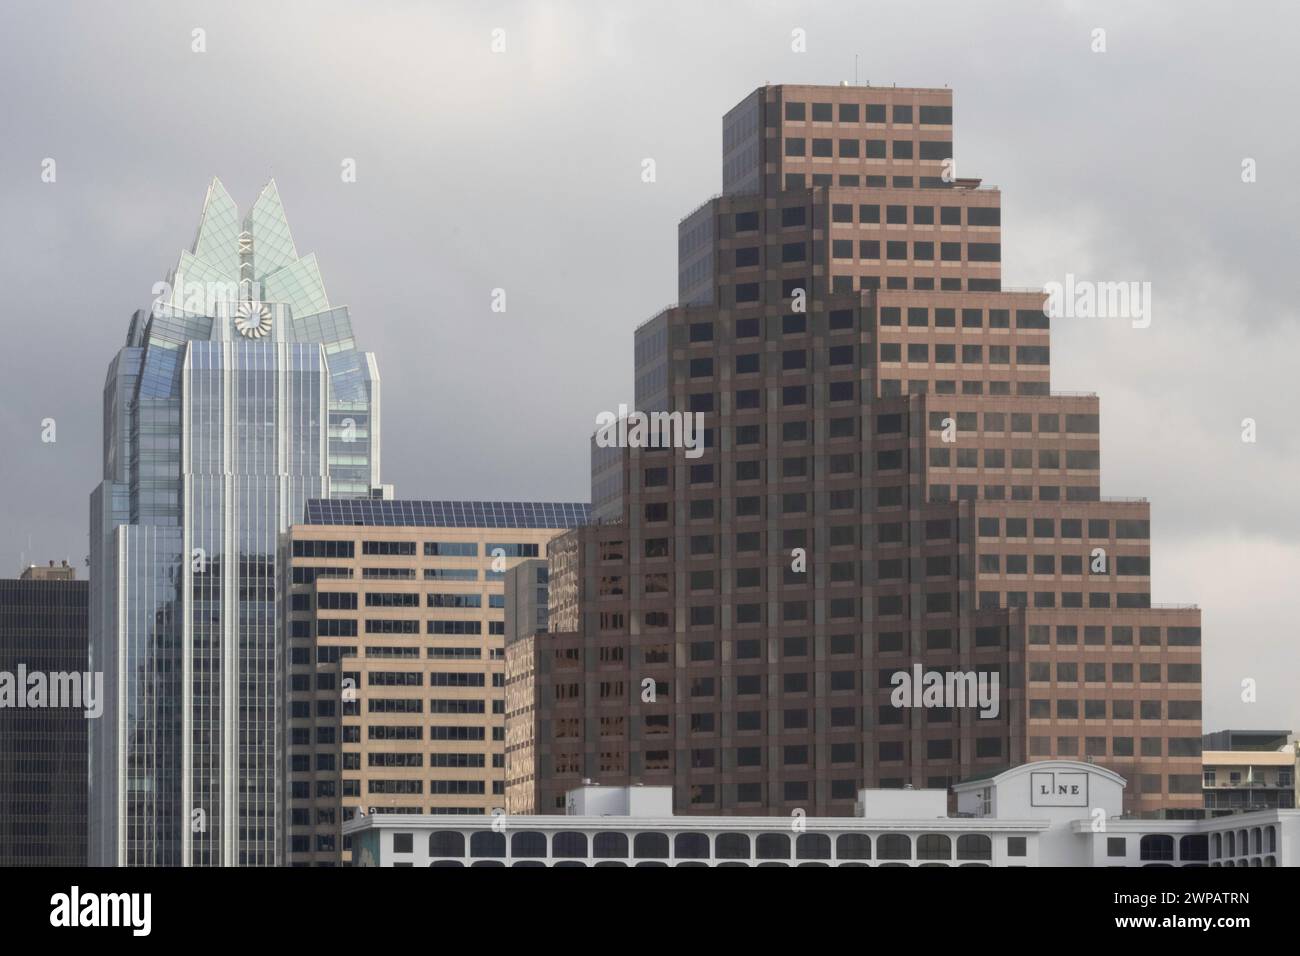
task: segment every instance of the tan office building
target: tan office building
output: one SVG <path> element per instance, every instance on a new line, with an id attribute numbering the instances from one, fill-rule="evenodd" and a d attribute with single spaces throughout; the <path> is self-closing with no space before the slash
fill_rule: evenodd
<path id="1" fill-rule="evenodd" d="M 285 578 L 281 583 L 287 640 L 280 669 L 284 682 L 282 724 L 285 860 L 290 865 L 332 865 L 349 861 L 340 825 L 358 812 L 487 815 L 504 804 L 504 580 L 507 570 L 522 559 L 545 556 L 547 542 L 558 532 L 587 523 L 586 503 L 459 502 L 353 499 L 308 501 L 305 521 L 284 536 Z"/>

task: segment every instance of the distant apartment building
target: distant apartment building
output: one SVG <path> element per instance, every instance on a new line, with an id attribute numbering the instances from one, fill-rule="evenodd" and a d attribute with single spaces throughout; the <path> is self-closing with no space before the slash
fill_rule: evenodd
<path id="1" fill-rule="evenodd" d="M 1297 754 L 1289 730 L 1225 730 L 1204 735 L 1202 756 L 1204 805 L 1207 811 L 1217 814 L 1297 807 L 1296 790 Z"/>
<path id="2" fill-rule="evenodd" d="M 1007 766 L 1048 758 L 1089 760 L 1126 777 L 1125 804 L 1130 813 L 1196 812 L 1201 804 L 1201 629 L 1197 607 L 1152 605 L 1148 501 L 1101 496 L 1099 397 L 1051 391 L 1049 318 L 1042 290 L 1006 290 L 1001 281 L 1000 191 L 952 174 L 952 91 L 947 89 L 784 86 L 761 87 L 725 116 L 723 192 L 686 217 L 679 227 L 679 302 L 636 328 L 636 410 L 702 416 L 702 448 L 642 447 L 597 433 L 592 454 L 592 525 L 559 537 L 549 551 L 549 633 L 514 645 L 537 677 L 533 774 L 507 802 L 525 812 L 555 812 L 580 782 L 671 786 L 678 813 L 844 815 L 862 788 L 941 787 Z M 998 677 L 998 713 L 980 713 L 952 696 L 918 706 L 894 706 L 898 678 L 918 669 L 955 688 L 957 679 Z"/>
<path id="3" fill-rule="evenodd" d="M 87 862 L 87 724 L 86 709 L 49 696 L 73 674 L 79 687 L 88 669 L 88 582 L 76 580 L 76 570 L 66 563 L 28 567 L 18 580 L 0 580 L 0 866 L 84 866 Z M 39 674 L 40 691 L 34 696 L 37 678 Z"/>
<path id="4" fill-rule="evenodd" d="M 283 698 L 285 861 L 290 865 L 332 865 L 349 860 L 340 825 L 357 813 L 398 813 L 484 815 L 504 806 L 505 756 L 504 717 L 505 576 L 513 565 L 545 554 L 547 543 L 556 533 L 587 523 L 589 507 L 582 503 L 553 503 L 357 499 L 308 501 L 304 523 L 291 528 L 283 540 L 286 687 Z"/>

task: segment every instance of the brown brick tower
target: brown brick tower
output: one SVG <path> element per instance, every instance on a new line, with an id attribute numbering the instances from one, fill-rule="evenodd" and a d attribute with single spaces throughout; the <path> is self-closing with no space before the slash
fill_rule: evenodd
<path id="1" fill-rule="evenodd" d="M 1000 191 L 953 175 L 951 90 L 769 85 L 750 94 L 724 118 L 724 190 L 679 224 L 679 304 L 636 329 L 636 408 L 703 413 L 705 450 L 696 458 L 677 448 L 593 448 L 593 524 L 551 542 L 549 634 L 507 646 L 507 670 L 536 687 L 528 768 L 507 768 L 507 779 L 528 780 L 528 792 L 507 793 L 512 812 L 553 812 L 565 791 L 581 783 L 673 785 L 678 812 L 851 814 L 859 787 L 940 786 L 1030 760 L 1059 756 L 1092 760 L 1125 776 L 1128 811 L 1192 810 L 1200 804 L 1200 610 L 1151 606 L 1148 502 L 1100 496 L 1099 399 L 1050 390 L 1050 332 L 1043 291 L 1001 287 Z M 1001 701 L 996 718 L 969 707 L 895 707 L 892 678 L 916 664 L 928 671 L 998 674 Z"/>

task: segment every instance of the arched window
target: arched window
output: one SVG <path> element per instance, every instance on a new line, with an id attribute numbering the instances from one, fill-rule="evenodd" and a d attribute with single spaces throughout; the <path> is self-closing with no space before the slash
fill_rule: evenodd
<path id="1" fill-rule="evenodd" d="M 1236 839 L 1234 831 L 1228 831 L 1224 834 L 1225 838 L 1226 847 L 1225 856 L 1236 856 Z"/>
<path id="2" fill-rule="evenodd" d="M 669 841 L 666 834 L 655 832 L 636 833 L 633 840 L 633 856 L 638 859 L 667 859 L 669 855 Z M 698 834 L 704 841 L 704 856 L 707 857 L 707 839 Z M 678 857 L 683 856 L 679 841 Z"/>
<path id="3" fill-rule="evenodd" d="M 465 843 L 463 834 L 456 831 L 434 831 L 429 834 L 428 847 L 429 857 L 461 857 L 465 855 Z"/>
<path id="4" fill-rule="evenodd" d="M 580 832 L 562 831 L 554 834 L 552 838 L 552 856 L 565 859 L 584 858 L 588 855 L 587 850 L 588 843 L 586 834 Z"/>
<path id="5" fill-rule="evenodd" d="M 911 860 L 911 838 L 903 834 L 883 834 L 877 838 L 877 855 L 879 860 Z"/>
<path id="6" fill-rule="evenodd" d="M 1179 859 L 1184 862 L 1198 862 L 1207 861 L 1209 857 L 1208 837 L 1203 834 L 1190 834 L 1182 837 L 1179 842 Z"/>
<path id="7" fill-rule="evenodd" d="M 984 861 L 992 860 L 992 845 L 991 838 L 984 834 L 966 834 L 959 836 L 957 842 L 957 860 Z"/>
<path id="8" fill-rule="evenodd" d="M 952 846 L 950 837 L 942 834 L 925 834 L 917 838 L 917 859 L 933 861 L 938 860 L 952 860 Z"/>
<path id="9" fill-rule="evenodd" d="M 871 860 L 871 840 L 869 835 L 861 833 L 846 833 L 838 836 L 836 844 L 836 855 L 839 860 Z"/>
<path id="10" fill-rule="evenodd" d="M 1251 832 L 1252 840 L 1252 848 L 1251 852 L 1258 854 L 1263 852 L 1262 831 L 1261 827 L 1254 827 Z"/>
<path id="11" fill-rule="evenodd" d="M 1222 857 L 1223 853 L 1222 837 L 1221 833 L 1216 832 L 1212 835 L 1211 842 L 1213 856 L 1217 858 Z"/>
<path id="12" fill-rule="evenodd" d="M 1174 841 L 1171 835 L 1160 834 L 1149 834 L 1141 838 L 1140 845 L 1140 861 L 1172 861 L 1174 857 Z"/>
<path id="13" fill-rule="evenodd" d="M 802 833 L 797 837 L 796 846 L 796 858 L 803 860 L 828 860 L 831 856 L 831 849 L 830 838 L 826 834 L 814 833 Z"/>
<path id="14" fill-rule="evenodd" d="M 748 835 L 743 833 L 723 833 L 716 836 L 715 847 L 715 854 L 717 859 L 727 859 L 731 860 L 748 859 L 750 855 L 750 841 Z"/>
<path id="15" fill-rule="evenodd" d="M 602 832 L 594 835 L 593 840 L 593 856 L 599 858 L 624 858 L 628 856 L 628 839 L 626 834 L 618 832 Z"/>
<path id="16" fill-rule="evenodd" d="M 1277 851 L 1277 831 L 1276 826 L 1271 825 L 1266 828 L 1267 832 L 1267 852 L 1274 853 Z"/>
<path id="17" fill-rule="evenodd" d="M 479 831 L 471 834 L 470 847 L 470 856 L 477 858 L 503 858 L 506 854 L 506 839 L 503 833 L 492 831 Z"/>
<path id="18" fill-rule="evenodd" d="M 695 832 L 677 833 L 674 840 L 675 858 L 680 859 L 695 859 L 704 860 L 710 858 L 709 839 L 705 834 Z"/>
<path id="19" fill-rule="evenodd" d="M 544 833 L 533 831 L 522 831 L 512 835 L 511 842 L 511 853 L 513 857 L 528 857 L 541 858 L 547 856 L 547 838 Z"/>
<path id="20" fill-rule="evenodd" d="M 791 851 L 789 835 L 780 833 L 764 833 L 757 836 L 756 841 L 756 857 L 761 860 L 789 860 Z"/>

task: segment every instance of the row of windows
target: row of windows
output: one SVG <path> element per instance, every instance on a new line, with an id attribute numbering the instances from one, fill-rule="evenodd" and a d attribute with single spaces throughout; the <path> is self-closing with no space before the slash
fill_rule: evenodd
<path id="1" fill-rule="evenodd" d="M 738 519 L 759 519 L 766 513 L 787 516 L 809 515 L 813 513 L 812 496 L 804 492 L 783 493 L 775 507 L 764 508 L 765 495 L 743 495 L 735 498 L 728 517 Z M 817 510 L 827 512 L 857 510 L 857 489 L 837 489 L 828 493 L 826 506 Z M 905 504 L 905 488 L 900 485 L 877 487 L 875 496 L 877 508 L 902 508 Z M 1073 485 L 1066 488 L 1066 500 L 1074 503 L 1100 500 L 1099 490 L 1093 485 Z M 695 499 L 690 504 L 689 520 L 712 520 L 716 511 L 713 499 Z M 712 465 L 692 466 L 689 480 L 692 486 L 712 485 L 714 480 Z M 853 526 L 831 526 L 832 547 L 852 546 L 857 543 L 851 533 Z M 646 504 L 645 520 L 652 522 L 669 521 L 668 503 Z M 645 539 L 645 557 L 668 557 L 666 539 Z M 952 486 L 932 484 L 929 488 L 929 501 L 935 503 L 952 501 Z M 1060 485 L 1040 485 L 1038 501 L 1058 503 L 1061 499 Z M 956 501 L 978 501 L 978 486 L 973 485 L 956 485 Z M 1031 501 L 1033 485 L 1014 485 L 1011 497 L 1012 501 Z M 985 489 L 984 500 L 1005 500 L 1005 485 L 987 485 Z"/>
<path id="2" fill-rule="evenodd" d="M 1138 663 L 1137 675 L 1139 683 L 1199 683 L 1201 679 L 1201 663 L 1167 663 Z M 1055 680 L 1059 683 L 1078 683 L 1080 679 L 1079 663 L 1062 661 L 1032 661 L 1027 665 L 1028 681 L 1038 683 L 1052 682 L 1052 664 L 1055 663 Z M 1084 682 L 1106 682 L 1105 665 L 1097 662 L 1085 662 L 1083 666 Z M 1134 673 L 1133 665 L 1128 663 L 1111 664 L 1111 682 L 1133 683 Z"/>
<path id="3" fill-rule="evenodd" d="M 931 615 L 951 615 L 957 613 L 959 602 L 957 595 L 947 590 L 931 590 L 916 601 L 907 593 L 878 595 L 874 602 L 874 613 L 856 597 L 832 598 L 826 602 L 826 615 L 829 620 L 838 621 L 909 617 L 913 602 L 920 605 L 916 612 Z M 1150 592 L 1122 592 L 1094 591 L 1088 593 L 1088 607 L 1092 609 L 1109 609 L 1113 606 L 1121 610 L 1139 610 L 1150 608 Z M 1062 591 L 1048 591 L 1035 591 L 1033 595 L 1032 607 L 1042 610 L 1064 609 L 1071 610 L 1084 608 L 1084 592 Z M 1029 591 L 980 591 L 979 610 L 1022 609 L 1030 607 Z M 755 602 L 730 605 L 731 623 L 735 627 L 762 626 L 767 618 L 766 603 Z M 713 605 L 695 605 L 688 610 L 688 626 L 694 628 L 711 628 L 720 626 L 720 617 Z M 786 601 L 781 603 L 781 623 L 789 625 L 811 621 L 808 601 Z M 648 610 L 641 613 L 643 629 L 651 631 L 669 629 L 673 620 L 669 610 Z M 602 612 L 599 616 L 600 631 L 626 631 L 627 623 L 623 612 Z"/>
<path id="4" fill-rule="evenodd" d="M 987 574 L 1027 575 L 1031 573 L 1035 576 L 1055 577 L 1058 572 L 1057 554 L 1009 554 L 1003 555 L 986 553 L 978 555 L 978 573 Z M 1150 560 L 1148 556 L 1131 556 L 1121 555 L 1116 557 L 1111 565 L 1099 569 L 1092 563 L 1088 563 L 1088 573 L 1104 576 L 1150 576 Z M 1059 573 L 1068 576 L 1079 576 L 1084 575 L 1085 555 L 1059 555 Z M 930 576 L 945 576 L 952 572 L 936 573 Z M 893 577 L 903 577 L 901 571 Z"/>
<path id="5" fill-rule="evenodd" d="M 1200 683 L 1200 665 L 1195 663 L 1145 664 L 1138 665 L 1141 683 L 1163 684 Z M 809 672 L 787 672 L 766 681 L 769 691 L 779 689 L 782 694 L 803 694 L 811 691 L 815 675 Z M 859 671 L 855 670 L 839 670 L 826 673 L 826 687 L 831 693 L 857 691 Z M 735 696 L 752 696 L 764 693 L 764 674 L 738 674 L 731 677 Z M 690 679 L 687 692 L 691 698 L 713 697 L 719 693 L 719 684 L 713 676 L 702 675 Z M 623 680 L 612 679 L 600 684 L 600 698 L 613 700 L 624 697 L 625 687 Z M 1057 682 L 1079 684 L 1078 663 L 1057 663 Z M 1029 665 L 1031 683 L 1050 683 L 1050 662 L 1034 662 Z M 877 670 L 877 690 L 884 691 L 896 687 L 897 667 Z M 1179 706 L 1170 710 L 1168 719 L 1190 720 L 1200 705 L 1194 702 L 1176 702 Z M 1058 700 L 1058 718 L 1079 719 L 1078 700 Z M 1088 701 L 1083 711 L 1086 719 L 1105 719 L 1105 701 Z M 562 682 L 554 685 L 555 697 L 562 700 L 571 698 L 576 684 Z M 655 694 L 671 700 L 671 682 L 656 679 Z M 1133 682 L 1132 665 L 1118 665 L 1120 676 L 1113 679 L 1125 682 Z M 1085 664 L 1098 669 L 1097 683 L 1106 683 L 1104 664 Z M 1049 719 L 1051 713 L 1030 713 L 1034 718 Z M 947 668 L 935 664 L 931 669 L 942 674 Z M 1150 718 L 1144 708 L 1142 719 L 1160 719 L 1158 715 Z M 420 700 L 396 702 L 418 706 Z M 383 701 L 371 701 L 373 711 Z M 693 662 L 713 659 L 692 657 Z M 712 654 L 712 644 L 702 645 Z M 1127 716 L 1114 719 L 1133 719 L 1131 712 Z M 1160 702 L 1152 701 L 1148 702 L 1154 707 Z"/>
<path id="6" fill-rule="evenodd" d="M 1200 627 L 1168 627 L 1168 644 L 1161 643 L 1159 627 L 1142 627 L 1142 648 L 1200 646 Z M 1112 644 L 1106 645 L 1104 626 L 1085 626 L 1085 646 L 1133 647 L 1133 627 L 1115 625 Z M 974 628 L 975 647 L 1002 647 L 1007 643 L 1005 628 L 989 625 Z M 924 642 L 926 650 L 942 650 L 954 647 L 954 631 L 950 628 L 926 628 Z M 876 650 L 883 654 L 906 652 L 909 646 L 902 632 L 882 632 L 876 636 Z M 785 636 L 781 644 L 781 659 L 807 657 L 809 652 L 808 638 L 804 636 Z M 829 639 L 829 651 L 832 656 L 858 653 L 858 637 L 852 634 L 832 634 Z M 717 649 L 711 641 L 692 641 L 687 644 L 690 662 L 712 661 Z M 672 645 L 654 645 L 643 650 L 646 664 L 671 664 L 674 659 Z M 751 639 L 733 643 L 733 657 L 738 660 L 762 658 L 761 644 Z M 1078 647 L 1076 625 L 1060 625 L 1057 647 Z M 600 647 L 600 663 L 616 663 L 625 660 L 622 646 Z M 1031 646 L 1048 644 L 1045 632 L 1051 631 L 1047 625 L 1030 625 L 1028 639 Z M 1086 662 L 1085 682 L 1101 682 L 1105 680 L 1103 663 Z M 1117 665 L 1114 680 L 1132 682 L 1132 664 Z M 870 638 L 862 638 L 864 652 L 870 645 Z"/>
<path id="7" fill-rule="evenodd" d="M 424 632 L 431 635 L 478 635 L 483 633 L 483 621 L 426 620 Z M 419 619 L 365 619 L 365 634 L 417 634 L 421 632 Z M 353 619 L 320 619 L 315 622 L 317 635 L 321 637 L 356 637 L 358 633 L 357 621 Z M 291 621 L 291 638 L 309 638 L 312 621 Z M 504 635 L 504 621 L 490 621 L 488 625 L 488 635 Z"/>
<path id="8" fill-rule="evenodd" d="M 862 121 L 871 124 L 886 124 L 887 104 L 872 104 L 840 103 L 837 111 L 834 104 L 815 102 L 809 105 L 798 101 L 784 101 L 784 119 L 788 122 L 804 122 L 810 117 L 813 122 L 825 122 L 856 123 Z M 892 124 L 897 125 L 911 125 L 915 122 L 925 125 L 952 125 L 952 106 L 929 105 L 921 106 L 915 111 L 911 105 L 894 105 L 892 109 Z"/>
<path id="9" fill-rule="evenodd" d="M 884 558 L 862 562 L 862 579 L 866 582 L 879 582 L 953 577 L 958 574 L 958 564 L 950 555 L 929 555 L 924 558 L 924 568 L 915 566 L 914 559 Z M 765 586 L 761 566 L 737 567 L 734 572 L 735 590 L 759 589 L 777 582 L 797 588 L 809 586 L 813 583 L 804 570 L 782 567 L 780 576 L 769 575 Z M 1005 556 L 1005 573 L 1027 575 L 1030 555 L 981 555 L 979 561 L 980 574 L 999 574 L 1002 570 Z M 1089 573 L 1104 576 L 1149 576 L 1149 558 L 1138 556 L 1118 556 L 1113 572 L 1098 572 L 1089 564 Z M 690 570 L 685 590 L 692 592 L 714 591 L 719 585 L 712 569 Z M 829 584 L 858 583 L 858 569 L 855 561 L 831 562 Z M 670 593 L 664 572 L 652 572 L 642 576 L 642 593 L 648 595 Z M 1054 577 L 1057 572 L 1057 555 L 1033 555 L 1033 575 Z M 1199 628 L 1171 628 L 1171 645 L 1180 646 L 1199 644 Z M 1077 555 L 1060 555 L 1060 574 L 1082 576 L 1084 558 Z M 617 596 L 625 593 L 621 577 L 601 577 L 600 597 Z M 647 521 L 658 520 L 649 510 L 661 506 L 647 505 Z M 1158 645 L 1159 627 L 1143 629 L 1155 632 Z"/>
<path id="10" fill-rule="evenodd" d="M 934 205 L 912 205 L 910 223 L 908 205 L 885 205 L 885 225 L 962 226 L 962 206 L 939 206 L 937 224 Z M 856 222 L 865 225 L 881 225 L 881 205 L 875 204 L 832 203 L 831 215 L 833 223 L 842 225 Z M 1000 206 L 967 206 L 964 224 L 979 227 L 1000 227 Z M 786 206 L 780 210 L 780 228 L 797 228 L 806 227 L 808 220 L 807 206 Z M 751 210 L 735 213 L 732 221 L 737 235 L 760 231 L 760 212 Z M 737 265 L 755 265 L 757 261 L 745 263 L 737 261 Z"/>
<path id="11" fill-rule="evenodd" d="M 907 537 L 905 529 L 909 527 L 905 522 L 884 522 L 862 526 L 862 544 L 868 547 L 873 541 L 879 545 L 904 545 L 909 543 L 953 541 L 954 523 L 946 519 L 924 521 L 924 530 Z M 859 540 L 857 524 L 845 525 L 832 525 L 827 528 L 826 546 L 830 548 L 857 547 Z M 734 550 L 736 554 L 763 553 L 762 531 L 741 531 L 734 535 Z M 782 551 L 775 552 L 783 563 L 788 560 L 788 548 L 809 548 L 809 537 L 805 529 L 792 529 L 782 532 Z M 688 538 L 688 554 L 696 557 L 716 554 L 718 539 L 713 535 L 693 535 Z M 665 537 L 646 538 L 643 543 L 645 557 L 668 557 L 670 553 L 670 539 Z M 1018 525 L 1023 519 L 1008 519 L 1008 537 L 1023 537 L 1022 529 L 1011 526 L 1013 521 Z M 882 506 L 901 505 L 901 500 L 890 498 L 879 501 Z M 801 583 L 806 579 L 788 574 L 786 583 Z M 1078 537 L 1071 533 L 1074 529 L 1064 529 L 1062 538 Z M 662 511 L 648 512 L 654 520 L 660 520 Z M 712 499 L 700 499 L 690 504 L 712 504 Z M 980 537 L 997 533 L 985 528 Z M 754 506 L 747 503 L 742 510 L 747 514 Z M 653 504 L 645 507 L 658 509 L 667 505 Z M 1131 569 L 1137 565 L 1126 565 Z"/>
<path id="12" fill-rule="evenodd" d="M 1059 471 L 1063 466 L 1070 471 L 1100 469 L 1099 451 L 1094 449 L 1065 449 L 1045 448 L 1041 446 L 1037 448 L 960 448 L 936 447 L 929 449 L 928 464 L 934 468 L 944 468 L 1000 470 L 1011 469 L 1029 471 L 1033 469 Z"/>
<path id="13" fill-rule="evenodd" d="M 788 158 L 800 158 L 810 156 L 814 158 L 830 158 L 834 156 L 849 159 L 882 159 L 940 161 L 952 158 L 954 145 L 949 140 L 924 140 L 896 139 L 888 143 L 884 139 L 828 138 L 813 138 L 809 141 L 803 137 L 787 137 L 784 141 L 784 155 Z"/>
<path id="14" fill-rule="evenodd" d="M 842 260 L 858 259 L 862 260 L 881 261 L 883 248 L 885 261 L 935 261 L 935 243 L 931 241 L 912 241 L 909 255 L 908 241 L 902 240 L 859 240 L 855 243 L 849 239 L 835 239 L 831 242 L 833 259 Z M 1000 243 L 966 243 L 967 252 L 965 260 L 972 262 L 1000 262 Z M 939 242 L 939 261 L 963 262 L 961 242 Z"/>
<path id="15" fill-rule="evenodd" d="M 935 261 L 936 242 L 931 241 L 913 241 L 909 258 L 909 243 L 904 240 L 858 240 L 856 246 L 857 258 L 880 261 L 884 249 L 884 258 L 890 261 Z M 1000 262 L 1000 243 L 974 242 L 938 242 L 939 261 L 948 262 Z M 808 259 L 808 243 L 799 241 L 782 243 L 780 253 L 781 264 L 805 263 Z M 733 259 L 737 268 L 756 267 L 760 265 L 760 246 L 736 248 Z M 855 250 L 854 239 L 833 239 L 831 245 L 833 259 L 853 259 Z M 755 283 L 736 284 L 736 302 L 756 301 Z"/>
<path id="16" fill-rule="evenodd" d="M 795 835 L 780 833 L 747 834 L 724 831 L 714 837 L 701 833 L 683 833 L 641 832 L 630 835 L 622 832 L 600 832 L 588 837 L 587 833 L 568 831 L 553 832 L 521 831 L 509 835 L 491 831 L 474 831 L 467 842 L 464 834 L 456 831 L 437 831 L 428 836 L 428 855 L 436 857 L 506 858 L 508 841 L 509 857 L 574 859 L 587 858 L 678 859 L 865 860 L 874 858 L 885 860 L 938 860 L 991 861 L 993 840 L 986 834 L 924 834 L 914 839 L 907 834 L 885 833 L 873 837 L 865 833 L 840 833 L 834 840 L 827 834 L 805 832 Z M 393 833 L 393 853 L 414 853 L 414 833 Z M 1026 837 L 1006 837 L 1008 857 L 1026 856 Z"/>
<path id="17" fill-rule="evenodd" d="M 985 347 L 979 344 L 961 345 L 960 363 L 978 365 L 994 365 L 1012 365 L 1012 346 L 989 345 L 985 355 Z M 905 360 L 901 343 L 882 342 L 879 347 L 880 362 L 901 362 L 927 364 L 931 362 L 931 351 L 929 343 L 919 342 L 908 343 Z M 1045 366 L 1050 364 L 1049 346 L 1016 346 L 1014 363 L 1018 365 L 1036 365 Z M 933 348 L 933 363 L 938 364 L 958 364 L 957 346 L 953 344 L 936 343 Z"/>
<path id="18" fill-rule="evenodd" d="M 355 558 L 355 542 L 348 540 L 293 540 L 292 553 L 295 558 Z M 374 541 L 366 540 L 361 543 L 364 556 L 416 556 L 415 541 Z M 474 557 L 479 555 L 478 544 L 473 542 L 424 542 L 423 547 L 424 556 L 459 557 Z M 536 557 L 539 553 L 539 545 L 531 543 L 486 543 L 485 553 L 495 556 L 499 553 L 506 557 Z"/>
<path id="19" fill-rule="evenodd" d="M 737 282 L 731 289 L 731 301 L 738 306 L 751 306 L 762 302 L 763 282 Z M 966 290 L 975 293 L 995 293 L 1002 290 L 1002 281 L 998 278 L 970 278 L 966 283 Z M 806 292 L 809 283 L 805 277 L 781 279 L 781 299 L 791 299 Z M 831 290 L 833 294 L 853 293 L 853 276 L 831 276 Z M 913 289 L 929 291 L 935 289 L 935 280 L 931 277 L 916 276 L 913 281 Z M 889 276 L 885 284 L 888 290 L 907 289 L 907 276 Z M 944 291 L 962 291 L 961 277 L 941 279 L 940 286 Z M 861 276 L 861 289 L 880 289 L 880 276 Z"/>
<path id="20" fill-rule="evenodd" d="M 982 610 L 1005 608 L 1016 609 L 1031 607 L 1028 591 L 1008 591 L 1001 595 L 994 591 L 979 591 L 978 606 Z M 1084 605 L 1084 592 L 1060 592 L 1058 605 L 1056 592 L 1033 592 L 1033 607 L 1039 609 L 1082 609 Z M 1125 610 L 1145 609 L 1150 607 L 1150 592 L 1119 592 L 1113 596 L 1115 608 Z M 1112 594 L 1106 591 L 1093 591 L 1088 593 L 1087 606 L 1091 609 L 1110 609 L 1112 605 Z"/>
<path id="21" fill-rule="evenodd" d="M 1160 722 L 1166 720 L 1195 721 L 1201 718 L 1200 700 L 1115 700 L 1110 702 L 1110 720 Z M 774 713 L 765 721 L 763 711 L 739 711 L 735 713 L 732 730 L 738 734 L 762 732 L 766 723 L 772 732 L 795 733 L 812 729 L 810 712 L 803 708 L 784 708 L 778 721 Z M 957 722 L 956 709 L 951 707 L 927 707 L 918 711 L 912 725 L 929 727 L 951 725 Z M 718 714 L 711 712 L 692 712 L 689 716 L 689 734 L 710 736 L 718 734 Z M 879 728 L 907 725 L 908 710 L 888 704 L 876 708 L 874 725 Z M 858 730 L 858 707 L 831 707 L 830 712 L 830 730 Z M 673 734 L 671 714 L 643 716 L 643 737 L 664 736 Z M 832 742 L 829 751 L 832 764 L 851 763 L 857 759 L 857 742 Z M 625 739 L 626 735 L 622 719 L 601 718 L 601 738 Z M 998 756 L 1002 751 L 1001 737 L 978 738 L 977 755 L 981 757 Z M 691 700 L 714 696 L 710 678 L 693 678 L 689 685 Z M 1169 756 L 1198 756 L 1189 750 L 1200 746 L 1199 738 L 1175 738 L 1181 743 L 1169 745 Z M 1085 720 L 1106 720 L 1105 701 L 1085 701 Z M 1162 737 L 1141 738 L 1143 755 L 1163 756 Z M 785 763 L 807 763 L 805 750 L 789 746 L 785 752 Z M 953 741 L 944 741 L 926 749 L 932 759 L 937 759 L 956 745 Z M 565 728 L 560 720 L 557 724 L 556 739 L 577 738 L 576 728 Z M 863 725 L 870 725 L 871 708 L 863 708 Z M 753 765 L 754 758 L 747 749 L 744 765 Z M 1030 713 L 1034 719 L 1050 719 L 1050 714 Z M 824 732 L 827 726 L 819 721 L 819 730 Z M 1078 720 L 1076 715 L 1059 719 Z M 692 757 L 693 766 L 703 766 Z M 698 754 L 706 754 L 712 751 L 692 751 Z"/>
<path id="22" fill-rule="evenodd" d="M 931 204 L 910 206 L 911 217 L 909 221 L 909 206 L 904 204 L 887 204 L 885 208 L 885 225 L 912 225 L 929 226 L 936 225 L 935 207 Z M 967 206 L 965 222 L 967 226 L 1000 226 L 1000 206 Z M 857 223 L 877 226 L 881 222 L 881 205 L 861 203 L 856 205 Z M 945 226 L 962 226 L 962 206 L 939 206 L 937 225 Z M 854 222 L 855 205 L 851 203 L 832 203 L 832 223 L 849 224 Z"/>
<path id="23" fill-rule="evenodd" d="M 485 780 L 430 780 L 428 793 L 432 795 L 481 795 L 486 793 Z M 424 793 L 423 781 L 406 779 L 372 779 L 368 780 L 368 794 L 387 794 L 412 795 Z"/>
<path id="24" fill-rule="evenodd" d="M 935 328 L 957 328 L 959 316 L 961 329 L 981 329 L 986 326 L 992 329 L 1011 329 L 1013 310 L 1006 309 L 907 307 L 907 324 L 909 328 L 930 327 L 932 321 Z M 1019 329 L 1046 330 L 1050 324 L 1047 316 L 1040 309 L 1015 309 L 1015 327 Z M 854 310 L 838 309 L 827 312 L 827 331 L 848 331 L 856 328 Z M 736 340 L 763 337 L 763 325 L 758 317 L 735 319 L 734 336 Z M 803 313 L 788 313 L 781 316 L 781 332 L 783 336 L 805 334 L 808 330 L 807 315 Z M 714 322 L 703 321 L 690 323 L 688 331 L 689 342 L 694 344 L 714 341 Z M 880 325 L 887 327 L 902 326 L 903 312 L 902 307 L 882 306 L 880 310 Z"/>
<path id="25" fill-rule="evenodd" d="M 941 176 L 927 176 L 895 175 L 891 177 L 880 175 L 839 174 L 837 178 L 829 174 L 814 173 L 811 177 L 812 187 L 832 187 L 838 179 L 838 185 L 842 188 L 856 188 L 865 187 L 871 189 L 892 187 L 896 189 L 942 189 L 951 188 L 952 184 Z M 810 178 L 803 173 L 786 173 L 783 180 L 785 190 L 790 191 L 806 189 Z"/>
<path id="26" fill-rule="evenodd" d="M 1087 699 L 1081 702 L 1075 699 L 1057 699 L 1055 718 L 1062 720 L 1106 720 L 1108 712 L 1112 720 L 1134 720 L 1134 701 L 1126 700 L 1108 701 L 1100 699 Z M 1144 720 L 1198 720 L 1201 714 L 1201 701 L 1170 700 L 1167 719 L 1161 716 L 1162 700 L 1142 700 L 1138 719 Z M 1190 738 L 1170 738 L 1169 756 L 1199 756 L 1201 752 L 1200 737 Z M 1053 719 L 1051 700 L 1031 698 L 1029 712 L 1030 719 Z M 1147 741 L 1159 738 L 1144 738 L 1143 755 L 1161 755 L 1159 742 L 1147 746 Z M 1112 679 L 1119 682 L 1133 682 L 1132 665 L 1128 666 Z"/>

